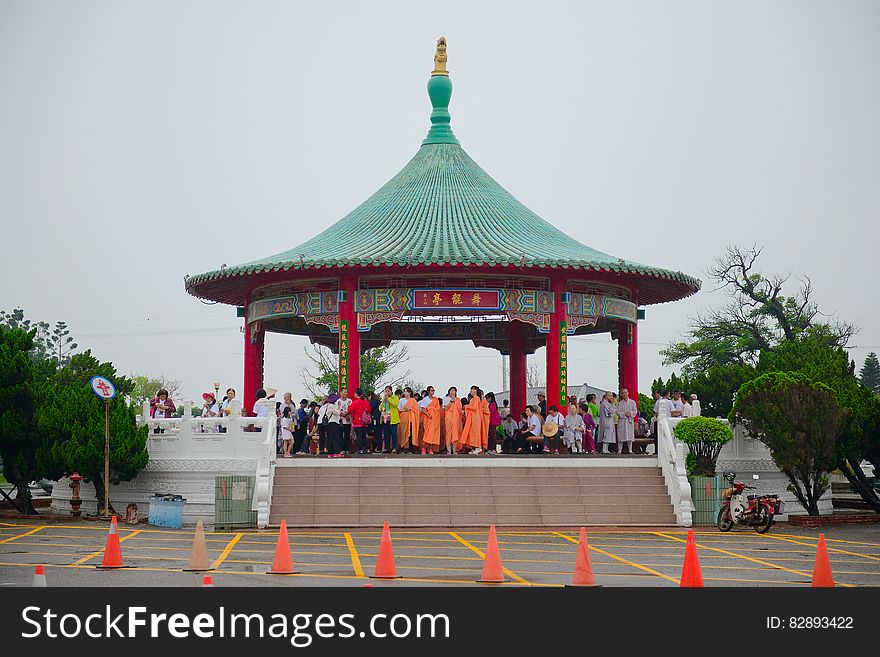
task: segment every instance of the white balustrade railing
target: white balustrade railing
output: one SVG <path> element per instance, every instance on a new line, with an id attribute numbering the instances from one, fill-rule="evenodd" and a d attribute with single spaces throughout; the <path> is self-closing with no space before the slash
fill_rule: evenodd
<path id="1" fill-rule="evenodd" d="M 676 420 L 681 418 L 670 418 L 666 404 L 659 404 L 659 410 L 657 418 L 658 446 L 658 460 L 674 509 L 677 522 L 680 526 L 689 527 L 693 526 L 693 517 L 694 505 L 692 499 L 691 488 L 687 475 L 685 462 L 686 454 L 686 446 L 676 439 L 671 431 Z"/>
<path id="2" fill-rule="evenodd" d="M 147 447 L 151 460 L 176 459 L 247 462 L 252 461 L 255 480 L 252 510 L 256 510 L 258 527 L 263 528 L 268 525 L 273 480 L 276 461 L 276 417 L 272 414 L 265 418 L 234 416 L 204 418 L 191 416 L 191 401 L 182 402 L 184 414 L 179 418 L 149 418 L 149 403 L 144 404 L 143 413 L 138 419 L 139 426 L 146 425 L 148 429 Z"/>

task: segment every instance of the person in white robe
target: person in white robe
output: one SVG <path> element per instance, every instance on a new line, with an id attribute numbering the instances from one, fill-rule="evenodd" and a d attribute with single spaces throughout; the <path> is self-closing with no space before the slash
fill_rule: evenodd
<path id="1" fill-rule="evenodd" d="M 585 424 L 583 418 L 578 412 L 577 406 L 573 405 L 569 405 L 564 425 L 564 442 L 570 453 L 581 453 L 583 445 L 583 437 L 585 430 Z"/>
<path id="2" fill-rule="evenodd" d="M 598 422 L 600 429 L 598 440 L 601 445 L 601 453 L 605 454 L 609 452 L 608 446 L 616 441 L 616 434 L 614 421 L 615 409 L 612 399 L 612 392 L 606 392 L 601 401 L 599 407 L 599 415 Z"/>
<path id="3" fill-rule="evenodd" d="M 638 414 L 638 408 L 636 402 L 628 397 L 628 389 L 621 389 L 621 396 L 617 406 L 618 426 L 618 453 L 623 453 L 623 445 L 627 444 L 627 450 L 629 454 L 633 454 L 634 428 L 634 421 Z"/>

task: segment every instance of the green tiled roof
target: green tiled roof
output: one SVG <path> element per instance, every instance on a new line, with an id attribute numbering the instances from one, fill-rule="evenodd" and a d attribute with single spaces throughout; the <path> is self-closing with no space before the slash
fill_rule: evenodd
<path id="1" fill-rule="evenodd" d="M 431 130 L 416 154 L 402 170 L 362 204 L 329 228 L 301 245 L 263 259 L 190 277 L 186 288 L 200 297 L 199 286 L 220 279 L 280 270 L 376 265 L 514 265 L 522 267 L 556 267 L 603 270 L 654 277 L 678 283 L 668 294 L 660 294 L 657 300 L 680 298 L 697 290 L 701 282 L 684 274 L 627 261 L 581 244 L 532 212 L 494 180 L 460 147 L 449 126 L 448 100 L 451 95 L 451 81 L 446 76 L 434 76 L 429 83 L 429 93 L 434 107 Z"/>

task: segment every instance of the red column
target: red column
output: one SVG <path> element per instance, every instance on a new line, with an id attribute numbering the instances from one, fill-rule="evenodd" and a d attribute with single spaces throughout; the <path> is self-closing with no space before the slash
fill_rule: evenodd
<path id="1" fill-rule="evenodd" d="M 527 358 L 523 333 L 524 325 L 518 321 L 513 321 L 509 323 L 510 395 L 511 412 L 517 420 L 520 414 L 525 410 L 526 402 L 527 374 Z"/>
<path id="2" fill-rule="evenodd" d="M 568 358 L 566 324 L 566 307 L 562 302 L 562 294 L 567 291 L 567 283 L 564 277 L 558 276 L 551 279 L 551 288 L 554 298 L 554 310 L 550 318 L 550 330 L 547 336 L 546 371 L 546 392 L 548 412 L 550 407 L 554 405 L 561 410 L 567 397 L 567 366 Z"/>
<path id="3" fill-rule="evenodd" d="M 339 389 L 348 389 L 349 396 L 353 396 L 353 391 L 359 387 L 360 371 L 360 345 L 359 334 L 357 330 L 357 314 L 355 310 L 355 296 L 358 286 L 357 276 L 347 274 L 340 279 L 340 290 L 345 293 L 345 301 L 339 302 L 339 317 L 340 321 L 339 342 Z"/>
<path id="4" fill-rule="evenodd" d="M 638 400 L 638 358 L 637 325 L 629 322 L 620 322 L 618 328 L 619 387 L 628 389 L 630 398 Z"/>
<path id="5" fill-rule="evenodd" d="M 256 391 L 263 387 L 265 330 L 260 322 L 245 325 L 244 366 L 244 389 L 241 401 L 244 410 L 248 415 L 252 412 L 256 397 Z"/>

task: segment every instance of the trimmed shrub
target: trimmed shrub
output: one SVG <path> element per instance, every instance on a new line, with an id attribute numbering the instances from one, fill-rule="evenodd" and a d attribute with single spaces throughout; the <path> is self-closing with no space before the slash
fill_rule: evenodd
<path id="1" fill-rule="evenodd" d="M 688 445 L 689 455 L 686 463 L 689 476 L 715 476 L 716 463 L 722 447 L 733 438 L 732 432 L 726 424 L 719 420 L 707 417 L 697 416 L 687 418 L 676 424 L 673 431 L 676 438 Z"/>

